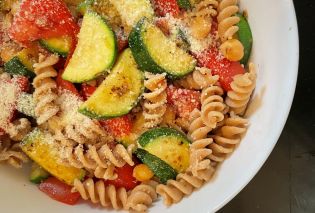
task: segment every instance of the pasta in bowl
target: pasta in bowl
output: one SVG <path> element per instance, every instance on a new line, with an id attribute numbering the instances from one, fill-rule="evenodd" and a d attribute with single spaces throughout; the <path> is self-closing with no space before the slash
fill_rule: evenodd
<path id="1" fill-rule="evenodd" d="M 1 25 L 2 33 L 1 58 L 3 62 L 0 90 L 4 97 L 2 101 L 0 162 L 27 170 L 27 161 L 33 163 L 31 171 L 26 171 L 25 176 L 5 164 L 1 169 L 0 181 L 3 185 L 0 197 L 6 210 L 19 211 L 11 199 L 7 200 L 3 193 L 14 191 L 20 199 L 20 208 L 41 212 L 45 204 L 53 206 L 47 211 L 71 211 L 88 212 L 93 207 L 84 203 L 73 206 L 64 205 L 49 199 L 44 193 L 60 202 L 73 205 L 81 198 L 97 206 L 93 211 L 111 210 L 192 212 L 196 203 L 200 212 L 215 211 L 236 194 L 255 174 L 271 151 L 284 124 L 292 100 L 296 76 L 296 58 L 297 45 L 296 26 L 292 3 L 274 3 L 287 21 L 270 23 L 263 19 L 260 10 L 267 7 L 256 1 L 213 0 L 193 1 L 149 1 L 145 0 L 129 1 L 88 1 L 65 3 L 59 0 L 4 1 L 1 6 Z M 286 29 L 287 39 L 269 37 L 258 29 Z M 289 46 L 292 51 L 284 51 L 280 48 L 274 52 L 267 48 L 271 44 L 278 47 Z M 283 95 L 282 101 L 275 97 L 274 90 Z M 292 59 L 287 65 L 283 63 L 283 56 Z M 288 71 L 284 77 L 281 73 L 284 67 Z M 36 184 L 43 193 L 38 194 Z M 270 39 L 265 45 L 264 36 Z M 253 39 L 256 46 L 252 52 Z M 274 105 L 279 109 L 274 112 Z M 27 183 L 28 178 L 33 184 Z"/>

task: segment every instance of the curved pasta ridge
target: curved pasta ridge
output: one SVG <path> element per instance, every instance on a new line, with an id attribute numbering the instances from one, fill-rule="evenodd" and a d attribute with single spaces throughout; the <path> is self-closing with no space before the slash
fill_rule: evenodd
<path id="1" fill-rule="evenodd" d="M 243 114 L 245 111 L 251 95 L 256 85 L 256 71 L 254 63 L 250 63 L 249 66 L 249 72 L 246 73 L 242 75 L 238 75 L 233 78 L 233 83 L 232 81 L 231 86 L 232 90 L 227 93 L 227 96 L 225 102 L 230 108 L 230 110 L 237 114 Z"/>
<path id="2" fill-rule="evenodd" d="M 216 134 L 211 136 L 212 137 L 214 142 L 208 146 L 212 149 L 212 153 L 209 158 L 213 161 L 218 163 L 224 161 L 226 155 L 232 153 L 234 150 L 236 145 L 240 143 L 242 135 L 246 132 L 248 120 L 240 117 L 236 115 L 233 113 L 231 113 L 231 116 L 226 119 L 223 126 L 219 128 Z"/>
<path id="3" fill-rule="evenodd" d="M 236 14 L 239 10 L 239 8 L 237 4 L 239 2 L 236 0 L 221 0 L 219 3 L 218 10 L 218 14 L 217 18 L 218 22 L 218 33 L 220 38 L 222 42 L 224 42 L 229 39 L 232 39 L 233 35 L 239 30 L 239 27 L 235 25 L 238 24 L 240 20 L 240 19 Z"/>
<path id="4" fill-rule="evenodd" d="M 149 90 L 149 92 L 144 93 L 143 96 L 145 100 L 143 106 L 143 114 L 145 121 L 144 126 L 147 128 L 152 128 L 156 126 L 162 122 L 163 116 L 166 110 L 167 97 L 166 90 L 167 86 L 167 82 L 165 76 L 167 75 L 163 74 L 154 74 L 147 72 L 145 74 L 146 79 L 144 83 L 145 87 L 145 88 Z"/>
<path id="5" fill-rule="evenodd" d="M 216 128 L 217 124 L 217 123 L 221 122 L 224 118 L 224 112 L 226 108 L 226 106 L 222 97 L 224 93 L 223 89 L 221 87 L 217 86 L 210 86 L 202 91 L 201 96 L 201 118 L 205 125 L 212 128 L 212 129 Z"/>
<path id="6" fill-rule="evenodd" d="M 53 78 L 57 76 L 57 72 L 52 66 L 58 62 L 59 57 L 55 55 L 51 55 L 46 58 L 41 54 L 39 58 L 39 63 L 34 64 L 34 68 L 36 76 L 33 80 L 33 85 L 35 89 L 33 94 L 34 100 L 36 104 L 35 110 L 35 114 L 37 118 L 37 122 L 39 125 L 44 123 L 49 119 L 57 114 L 59 110 L 59 106 L 55 102 L 58 97 L 57 92 L 57 86 L 55 81 Z"/>

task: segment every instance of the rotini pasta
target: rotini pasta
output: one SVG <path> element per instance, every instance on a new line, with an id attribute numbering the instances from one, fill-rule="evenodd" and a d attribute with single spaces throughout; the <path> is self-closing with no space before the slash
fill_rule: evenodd
<path id="1" fill-rule="evenodd" d="M 229 39 L 232 39 L 233 35 L 239 30 L 239 26 L 235 26 L 240 20 L 241 19 L 235 15 L 239 11 L 239 7 L 237 5 L 238 0 L 222 0 L 219 2 L 218 11 L 218 18 L 217 16 L 218 24 L 218 33 L 222 43 Z"/>
<path id="2" fill-rule="evenodd" d="M 238 75 L 233 78 L 233 83 L 232 81 L 231 86 L 232 90 L 227 93 L 227 96 L 225 102 L 230 108 L 230 110 L 239 115 L 243 114 L 245 111 L 251 95 L 256 85 L 256 71 L 254 63 L 250 63 L 249 66 L 249 72 L 242 75 Z"/>
<path id="3" fill-rule="evenodd" d="M 143 113 L 145 121 L 144 125 L 146 128 L 150 128 L 154 127 L 160 123 L 161 123 L 162 119 L 163 116 L 166 110 L 167 96 L 166 92 L 167 82 L 165 78 L 166 74 L 152 74 L 146 71 L 145 75 L 146 79 L 144 84 L 146 88 L 150 91 L 143 94 L 143 96 L 145 100 L 143 106 L 144 110 Z"/>
<path id="4" fill-rule="evenodd" d="M 127 192 L 125 188 L 122 188 L 116 189 L 113 185 L 105 186 L 104 181 L 100 180 L 96 182 L 95 183 L 91 177 L 83 182 L 77 179 L 74 181 L 74 185 L 73 190 L 79 192 L 81 196 L 84 200 L 91 200 L 92 203 L 99 204 L 104 207 L 111 207 L 114 209 L 123 209 L 127 210 L 127 202 L 128 196 Z"/>
<path id="5" fill-rule="evenodd" d="M 247 128 L 247 123 L 248 123 L 247 119 L 242 118 L 238 116 L 233 113 L 231 113 L 230 117 L 229 117 L 224 121 L 224 125 L 217 130 L 215 135 L 211 136 L 213 139 L 215 141 L 208 146 L 212 149 L 212 153 L 209 158 L 213 161 L 218 163 L 223 161 L 225 159 L 226 155 L 232 153 L 236 145 L 240 143 L 241 139 L 241 136 L 246 132 Z"/>
<path id="6" fill-rule="evenodd" d="M 22 118 L 20 119 L 15 121 L 9 124 L 9 126 L 7 132 L 11 139 L 11 140 L 16 141 L 21 141 L 31 130 L 31 124 L 26 118 Z"/>
<path id="7" fill-rule="evenodd" d="M 21 151 L 20 144 L 18 143 L 12 143 L 12 141 L 8 138 L 0 138 L 0 163 L 3 162 L 8 164 L 16 168 L 21 168 L 23 163 L 27 163 L 28 161 L 28 157 Z"/>
<path id="8" fill-rule="evenodd" d="M 210 70 L 204 67 L 200 68 L 201 67 L 197 67 L 192 74 L 191 74 L 184 78 L 177 81 L 176 82 L 176 83 L 185 88 L 189 89 L 200 90 L 216 84 L 219 78 L 219 76 L 217 75 L 212 75 Z"/>
<path id="9" fill-rule="evenodd" d="M 226 105 L 224 104 L 224 100 L 221 96 L 225 93 L 224 92 L 222 88 L 218 86 L 210 86 L 202 91 L 201 96 L 201 105 L 202 103 L 201 110 L 201 118 L 205 125 L 209 126 L 213 129 L 216 127 L 218 122 L 221 122 L 224 118 L 224 112 L 226 108 Z"/>
<path id="10" fill-rule="evenodd" d="M 177 175 L 176 180 L 168 180 L 166 185 L 160 184 L 156 187 L 156 192 L 160 195 L 161 195 L 164 200 L 164 204 L 167 206 L 180 202 L 184 196 L 190 195 L 194 190 L 199 188 L 204 184 L 205 180 L 201 179 L 202 178 L 194 177 L 191 173 L 187 172 L 185 173 L 181 173 Z M 211 175 L 210 178 L 208 176 L 207 179 L 211 179 Z"/>
<path id="11" fill-rule="evenodd" d="M 57 73 L 52 66 L 58 62 L 59 58 L 55 55 L 51 55 L 46 58 L 42 55 L 40 55 L 39 61 L 40 62 L 34 65 L 36 76 L 33 81 L 33 85 L 35 89 L 33 96 L 36 103 L 35 114 L 37 118 L 37 123 L 42 124 L 50 118 L 54 116 L 58 113 L 59 109 L 58 105 L 56 103 L 56 99 L 58 98 L 57 91 L 57 87 L 55 81 L 52 79 L 57 76 Z"/>

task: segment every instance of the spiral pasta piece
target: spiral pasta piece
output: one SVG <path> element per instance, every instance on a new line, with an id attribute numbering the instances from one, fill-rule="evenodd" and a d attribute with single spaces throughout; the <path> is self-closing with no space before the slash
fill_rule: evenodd
<path id="1" fill-rule="evenodd" d="M 164 204 L 167 206 L 180 202 L 184 196 L 190 195 L 194 190 L 200 188 L 209 178 L 208 176 L 205 181 L 203 178 L 196 177 L 191 174 L 191 173 L 187 172 L 185 173 L 181 173 L 177 175 L 176 180 L 168 180 L 166 185 L 162 184 L 159 184 L 156 188 L 156 192 L 160 195 L 161 195 L 164 200 Z"/>
<path id="2" fill-rule="evenodd" d="M 162 122 L 162 118 L 166 110 L 167 97 L 166 90 L 167 86 L 167 82 L 165 78 L 166 74 L 152 74 L 146 71 L 145 75 L 146 79 L 144 83 L 145 87 L 150 91 L 145 93 L 144 92 L 143 96 L 145 100 L 143 106 L 143 114 L 145 121 L 144 127 L 148 128 L 152 128 L 156 126 Z"/>
<path id="3" fill-rule="evenodd" d="M 225 159 L 226 155 L 233 152 L 236 145 L 240 143 L 241 139 L 241 136 L 246 132 L 247 128 L 247 123 L 248 123 L 247 119 L 242 118 L 238 116 L 233 113 L 232 112 L 229 118 L 228 118 L 224 121 L 224 125 L 217 131 L 215 135 L 211 136 L 213 139 L 215 141 L 208 146 L 212 149 L 212 153 L 209 158 L 213 161 L 218 163 L 223 161 Z"/>
<path id="4" fill-rule="evenodd" d="M 12 144 L 12 141 L 8 138 L 0 138 L 0 163 L 3 162 L 8 164 L 16 168 L 21 168 L 23 163 L 27 163 L 28 162 L 28 158 L 22 151 L 19 143 Z"/>
<path id="5" fill-rule="evenodd" d="M 208 87 L 216 84 L 219 78 L 219 76 L 217 75 L 212 75 L 210 70 L 208 68 L 202 67 L 203 68 L 197 67 L 192 74 L 191 74 L 184 78 L 177 81 L 175 82 L 178 84 L 183 87 L 187 89 L 201 90 Z"/>
<path id="6" fill-rule="evenodd" d="M 207 134 L 212 131 L 212 128 L 204 124 L 204 123 L 201 117 L 201 113 L 200 110 L 196 109 L 195 109 L 191 112 L 190 117 L 190 124 L 188 134 L 193 141 L 207 138 Z"/>
<path id="7" fill-rule="evenodd" d="M 239 11 L 239 7 L 237 5 L 238 1 L 236 0 L 221 0 L 218 7 L 218 11 L 219 11 L 217 19 L 218 21 L 218 33 L 222 43 L 229 39 L 232 39 L 233 35 L 239 30 L 239 27 L 235 25 L 238 24 L 240 20 L 241 19 L 235 15 Z"/>
<path id="8" fill-rule="evenodd" d="M 9 135 L 11 140 L 16 141 L 21 141 L 31 130 L 31 124 L 26 118 L 22 118 L 18 120 L 17 120 L 12 123 L 10 123 L 8 128 L 7 132 Z"/>
<path id="9" fill-rule="evenodd" d="M 153 181 L 151 181 L 147 183 L 143 183 L 135 187 L 130 193 L 127 200 L 127 209 L 137 212 L 145 212 L 147 211 L 149 206 L 157 199 L 157 194 L 155 190 L 155 185 L 157 184 Z"/>
<path id="10" fill-rule="evenodd" d="M 124 209 L 127 210 L 127 200 L 128 196 L 127 192 L 125 188 L 122 188 L 116 189 L 113 185 L 105 186 L 103 179 L 96 182 L 95 183 L 91 177 L 83 182 L 82 183 L 79 179 L 74 180 L 74 184 L 73 191 L 75 191 L 79 192 L 83 200 L 91 200 L 91 202 L 95 204 L 99 204 L 104 207 L 111 207 L 116 210 L 120 209 Z"/>
<path id="11" fill-rule="evenodd" d="M 85 168 L 88 170 L 93 170 L 95 175 L 100 178 L 115 179 L 115 175 L 113 171 L 113 166 L 120 167 L 125 165 L 126 163 L 132 166 L 134 165 L 132 158 L 132 150 L 135 145 L 131 145 L 126 149 L 122 144 L 117 144 L 113 150 L 109 148 L 108 144 L 104 144 L 99 148 L 93 145 L 88 145 L 87 151 L 81 143 L 77 147 L 73 148 L 66 148 L 67 155 L 66 159 L 69 164 L 77 168 Z"/>
<path id="12" fill-rule="evenodd" d="M 39 63 L 34 64 L 34 68 L 36 75 L 33 81 L 33 85 L 35 89 L 33 94 L 34 100 L 36 104 L 35 110 L 35 114 L 37 118 L 37 122 L 39 125 L 42 124 L 52 117 L 58 113 L 59 109 L 58 105 L 56 103 L 56 99 L 58 98 L 57 91 L 57 87 L 56 82 L 52 79 L 57 76 L 57 73 L 52 66 L 58 62 L 59 58 L 55 55 L 51 55 L 46 58 L 41 54 L 39 58 Z"/>
<path id="13" fill-rule="evenodd" d="M 230 108 L 230 110 L 237 114 L 243 114 L 245 111 L 249 101 L 252 93 L 255 88 L 256 84 L 256 77 L 257 79 L 255 66 L 252 62 L 249 65 L 249 72 L 242 75 L 238 75 L 233 78 L 233 83 L 232 81 L 231 86 L 232 90 L 227 93 L 227 96 L 225 102 Z"/>
<path id="14" fill-rule="evenodd" d="M 224 93 L 223 89 L 221 87 L 217 86 L 210 86 L 202 91 L 201 96 L 201 118 L 205 125 L 212 128 L 213 130 L 217 125 L 217 123 L 222 121 L 224 118 L 224 112 L 226 108 L 226 106 L 222 97 Z"/>

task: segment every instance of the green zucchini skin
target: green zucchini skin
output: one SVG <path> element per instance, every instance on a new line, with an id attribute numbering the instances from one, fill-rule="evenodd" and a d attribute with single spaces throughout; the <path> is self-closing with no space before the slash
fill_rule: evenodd
<path id="1" fill-rule="evenodd" d="M 50 174 L 36 163 L 34 162 L 32 166 L 32 168 L 30 176 L 30 181 L 35 184 L 39 184 L 50 176 Z"/>
<path id="2" fill-rule="evenodd" d="M 59 38 L 61 42 L 68 46 L 69 47 L 63 50 L 59 47 L 58 48 L 58 43 L 56 46 L 52 41 L 51 43 L 48 38 L 48 40 L 43 39 L 39 40 L 40 45 L 52 53 L 56 54 L 62 57 L 67 57 L 69 53 L 70 49 L 71 43 L 69 44 L 65 39 L 61 38 Z M 67 43 L 67 44 L 65 43 L 66 41 Z"/>
<path id="3" fill-rule="evenodd" d="M 168 180 L 172 179 L 176 179 L 177 173 L 174 169 L 165 162 L 157 157 L 144 150 L 144 149 L 139 148 L 135 151 L 135 155 L 145 164 L 152 170 L 156 177 L 158 177 L 161 183 L 166 184 Z"/>
<path id="4" fill-rule="evenodd" d="M 24 92 L 20 94 L 17 101 L 16 107 L 18 111 L 26 115 L 31 117 L 36 118 L 35 113 L 35 109 L 36 105 L 32 94 L 24 93 Z"/>
<path id="5" fill-rule="evenodd" d="M 134 57 L 140 69 L 144 71 L 149 71 L 155 73 L 167 73 L 168 78 L 172 79 L 176 79 L 181 78 L 185 76 L 194 70 L 196 63 L 183 72 L 181 73 L 175 73 L 169 70 L 167 70 L 163 68 L 158 64 L 154 60 L 151 56 L 144 42 L 142 33 L 145 31 L 145 25 L 150 21 L 146 18 L 142 18 L 133 29 L 129 36 L 129 45 L 132 51 Z"/>
<path id="6" fill-rule="evenodd" d="M 192 5 L 191 4 L 189 0 L 177 0 L 178 6 L 182 9 L 190 9 Z"/>
<path id="7" fill-rule="evenodd" d="M 248 61 L 250 57 L 253 43 L 253 39 L 252 32 L 250 26 L 248 22 L 244 16 L 240 14 L 238 14 L 238 17 L 240 17 L 240 21 L 237 25 L 239 28 L 237 35 L 240 41 L 243 44 L 244 48 L 244 55 L 240 62 L 242 64 L 247 65 Z"/>
<path id="8" fill-rule="evenodd" d="M 5 72 L 6 72 L 13 75 L 21 75 L 26 76 L 32 78 L 36 77 L 35 76 L 35 73 L 27 68 L 22 62 L 18 56 L 14 56 L 13 58 L 6 63 L 4 65 Z"/>
<path id="9" fill-rule="evenodd" d="M 139 143 L 142 147 L 146 147 L 148 144 L 152 142 L 156 139 L 160 137 L 167 136 L 171 136 L 180 138 L 184 143 L 189 144 L 191 143 L 186 137 L 185 135 L 174 129 L 165 127 L 161 127 L 161 128 L 150 129 L 141 135 L 138 141 Z"/>

